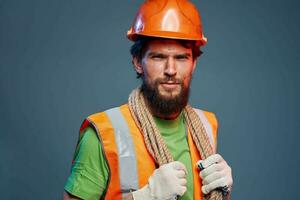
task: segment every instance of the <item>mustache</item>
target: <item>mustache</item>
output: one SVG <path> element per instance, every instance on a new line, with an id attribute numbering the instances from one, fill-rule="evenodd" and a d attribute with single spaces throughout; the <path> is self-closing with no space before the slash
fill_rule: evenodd
<path id="1" fill-rule="evenodd" d="M 173 77 L 167 77 L 165 78 L 156 78 L 158 79 L 154 82 L 159 83 L 167 83 L 171 82 L 177 84 L 181 84 L 184 82 L 180 79 L 177 79 Z"/>

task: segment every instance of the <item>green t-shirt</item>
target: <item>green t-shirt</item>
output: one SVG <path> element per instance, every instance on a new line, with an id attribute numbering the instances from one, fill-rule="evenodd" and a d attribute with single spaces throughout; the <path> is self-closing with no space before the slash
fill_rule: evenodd
<path id="1" fill-rule="evenodd" d="M 74 157 L 74 161 L 70 175 L 64 189 L 73 195 L 83 199 L 94 200 L 98 200 L 105 189 L 106 185 L 106 181 L 108 178 L 108 167 L 102 154 L 100 143 L 95 132 L 92 128 L 89 127 L 84 130 L 84 133 L 76 149 Z M 164 140 L 174 159 L 174 160 L 182 162 L 186 167 L 188 172 L 187 177 L 187 190 L 181 199 L 184 200 L 193 200 L 193 181 L 192 164 L 186 134 L 186 130 L 182 114 L 177 119 L 173 120 L 165 120 L 158 118 L 154 118 L 156 124 Z"/>

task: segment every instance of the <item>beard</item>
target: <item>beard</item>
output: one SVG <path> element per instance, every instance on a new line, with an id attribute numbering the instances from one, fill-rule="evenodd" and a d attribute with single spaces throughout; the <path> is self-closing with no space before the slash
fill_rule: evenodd
<path id="1" fill-rule="evenodd" d="M 189 83 L 187 87 L 185 87 L 183 81 L 178 79 L 172 78 L 174 77 L 160 78 L 156 79 L 153 83 L 149 83 L 144 79 L 146 78 L 142 77 L 143 79 L 141 90 L 153 114 L 167 118 L 169 116 L 173 114 L 179 114 L 184 108 L 187 105 L 189 97 L 190 91 L 190 85 Z M 171 94 L 169 96 L 165 96 L 160 94 L 159 87 L 160 83 L 164 82 L 168 82 L 166 81 L 171 81 L 179 84 L 180 86 L 180 91 L 179 93 L 175 95 Z"/>

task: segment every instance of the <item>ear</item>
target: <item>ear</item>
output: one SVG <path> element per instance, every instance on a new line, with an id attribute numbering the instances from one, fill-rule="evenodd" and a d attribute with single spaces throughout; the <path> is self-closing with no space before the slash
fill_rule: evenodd
<path id="1" fill-rule="evenodd" d="M 141 62 L 137 57 L 133 57 L 132 62 L 137 73 L 142 74 L 143 74 L 143 69 L 141 63 Z"/>
<path id="2" fill-rule="evenodd" d="M 195 68 L 196 70 L 197 60 L 197 59 L 195 59 L 193 65 L 192 69 L 192 73 L 193 75 Z"/>

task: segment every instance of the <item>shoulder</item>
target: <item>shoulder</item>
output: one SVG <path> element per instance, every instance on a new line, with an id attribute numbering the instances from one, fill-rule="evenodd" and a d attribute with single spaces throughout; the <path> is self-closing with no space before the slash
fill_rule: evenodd
<path id="1" fill-rule="evenodd" d="M 100 147 L 100 143 L 96 132 L 93 128 L 88 126 L 83 130 L 81 132 L 77 145 L 75 153 L 75 157 L 79 157 L 82 159 L 88 158 L 88 157 L 97 155 L 101 149 Z"/>
<path id="2" fill-rule="evenodd" d="M 193 108 L 196 112 L 200 118 L 205 117 L 209 122 L 212 126 L 217 127 L 218 127 L 218 121 L 215 113 L 213 112 L 208 111 L 197 108 Z"/>
<path id="3" fill-rule="evenodd" d="M 87 148 L 91 148 L 91 147 L 99 145 L 99 141 L 98 140 L 97 134 L 93 128 L 91 127 L 86 127 L 83 131 L 82 137 L 81 137 L 80 141 L 81 145 L 87 147 Z"/>
<path id="4" fill-rule="evenodd" d="M 104 115 L 106 115 L 110 113 L 121 111 L 125 110 L 129 110 L 128 104 L 123 104 L 119 106 L 118 106 L 103 110 L 104 111 L 97 112 L 92 114 L 87 117 L 87 119 L 92 119 L 100 117 Z"/>
<path id="5" fill-rule="evenodd" d="M 117 114 L 123 110 L 129 111 L 128 105 L 127 104 L 123 104 L 123 105 L 116 107 L 110 108 L 103 111 L 100 111 L 89 115 L 85 118 L 80 127 L 80 133 L 82 133 L 87 127 L 91 127 L 95 129 L 98 133 L 97 126 L 98 125 L 104 123 L 110 122 L 110 116 L 108 115 L 113 115 Z"/>

